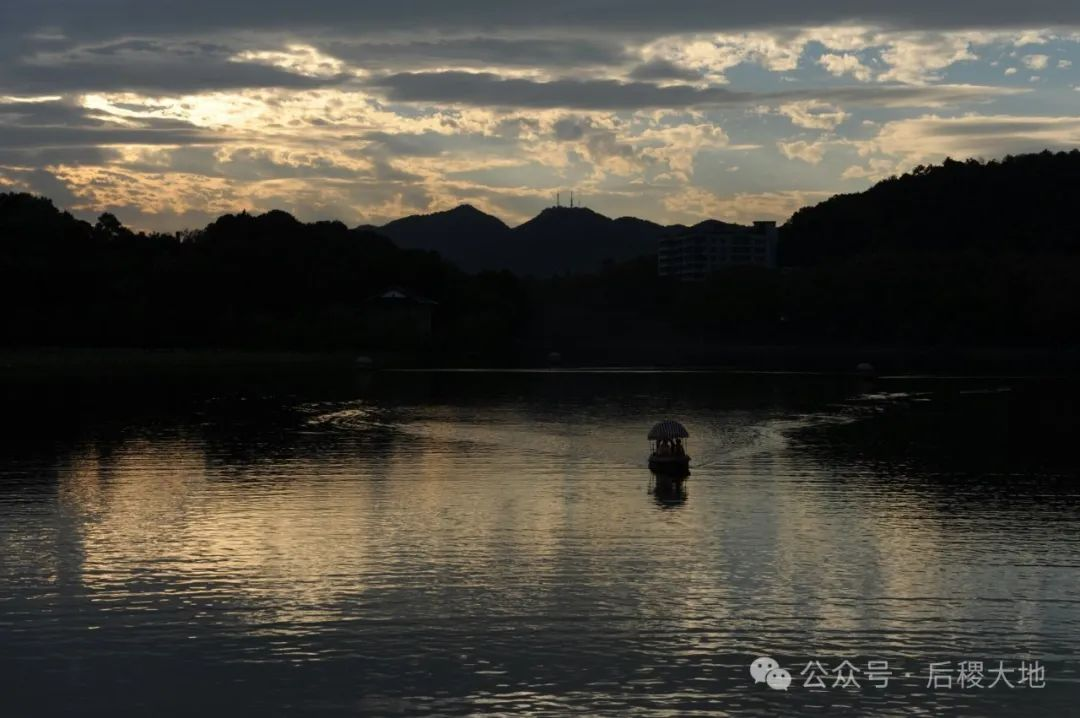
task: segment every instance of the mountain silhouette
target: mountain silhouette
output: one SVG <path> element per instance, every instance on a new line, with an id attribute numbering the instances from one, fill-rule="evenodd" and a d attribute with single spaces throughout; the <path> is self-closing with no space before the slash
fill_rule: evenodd
<path id="1" fill-rule="evenodd" d="M 724 232 L 739 227 L 739 225 L 718 220 L 712 219 L 708 219 L 689 227 L 682 226 L 669 228 L 670 230 L 682 233 L 704 234 Z"/>
<path id="2" fill-rule="evenodd" d="M 587 208 L 554 207 L 546 209 L 536 217 L 514 229 L 527 261 L 516 269 L 521 273 L 529 273 L 539 276 L 596 272 L 608 265 L 647 255 L 656 255 L 660 238 L 669 230 L 662 225 L 632 217 L 612 219 Z"/>
<path id="3" fill-rule="evenodd" d="M 434 251 L 466 271 L 509 270 L 525 275 L 541 276 L 600 271 L 606 263 L 622 261 L 656 253 L 659 239 L 670 229 L 660 224 L 632 217 L 612 219 L 587 208 L 549 207 L 532 219 L 512 229 L 499 219 L 467 204 L 451 210 L 402 218 L 379 227 L 368 226 L 362 227 L 381 233 L 401 248 Z"/>
<path id="4" fill-rule="evenodd" d="M 508 246 L 514 241 L 510 228 L 501 220 L 483 212 L 468 204 L 463 204 L 451 210 L 422 215 L 415 215 L 395 220 L 381 227 L 370 228 L 391 239 L 399 248 L 435 251 L 449 261 L 470 272 L 508 268 L 513 252 Z"/>

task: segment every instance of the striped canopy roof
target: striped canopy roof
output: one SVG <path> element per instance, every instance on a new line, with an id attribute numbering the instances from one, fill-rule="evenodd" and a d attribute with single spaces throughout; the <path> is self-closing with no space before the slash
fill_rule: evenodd
<path id="1" fill-rule="evenodd" d="M 681 438 L 688 438 L 689 434 L 685 427 L 678 422 L 670 420 L 665 420 L 655 425 L 650 431 L 648 435 L 648 440 L 659 440 Z"/>

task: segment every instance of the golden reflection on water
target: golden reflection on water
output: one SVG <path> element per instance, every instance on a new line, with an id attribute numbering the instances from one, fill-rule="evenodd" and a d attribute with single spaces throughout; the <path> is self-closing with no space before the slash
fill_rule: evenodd
<path id="1" fill-rule="evenodd" d="M 858 597 L 870 594 L 898 598 L 942 595 L 942 573 L 923 569 L 936 563 L 943 541 L 936 518 L 916 497 L 893 499 L 885 506 L 821 480 L 802 481 L 795 490 L 782 478 L 799 473 L 786 456 L 767 453 L 695 472 L 688 484 L 723 512 L 699 511 L 689 498 L 676 520 L 641 530 L 631 522 L 649 513 L 649 505 L 623 487 L 647 475 L 642 469 L 606 470 L 588 454 L 612 450 L 602 434 L 583 439 L 561 428 L 547 436 L 520 415 L 491 427 L 457 411 L 401 427 L 405 436 L 371 457 L 340 452 L 280 462 L 222 467 L 201 441 L 129 441 L 104 453 L 88 450 L 75 456 L 61 473 L 60 502 L 80 541 L 81 579 L 87 590 L 120 599 L 130 583 L 151 576 L 172 591 L 210 592 L 216 599 L 245 607 L 237 616 L 277 633 L 349 619 L 369 588 L 390 584 L 436 591 L 441 583 L 494 583 L 512 597 L 519 583 L 541 593 L 567 572 L 600 586 L 629 571 L 638 550 L 655 558 L 627 590 L 635 598 L 619 608 L 697 618 L 704 597 L 716 619 L 737 618 L 764 629 L 774 620 L 768 607 L 801 606 L 801 627 L 824 635 L 863 630 L 869 625 L 909 619 L 903 601 L 874 606 L 872 617 Z M 613 442 L 623 464 L 631 464 L 641 451 L 640 442 Z M 738 610 L 740 585 L 754 592 L 756 601 Z M 696 442 L 705 458 L 713 448 L 703 436 Z M 513 606 L 493 605 L 491 611 L 510 611 Z"/>
<path id="2" fill-rule="evenodd" d="M 794 449 L 785 431 L 802 420 L 775 411 L 685 412 L 693 435 L 694 468 L 684 494 L 659 496 L 646 467 L 645 410 L 562 412 L 510 402 L 496 407 L 440 404 L 390 408 L 364 402 L 331 402 L 303 407 L 301 424 L 276 434 L 181 431 L 83 443 L 56 461 L 55 517 L 39 524 L 27 513 L 21 533 L 0 532 L 11 574 L 40 565 L 35 591 L 65 600 L 50 609 L 105 633 L 118 621 L 173 638 L 213 637 L 218 662 L 329 661 L 382 656 L 394 671 L 423 665 L 429 654 L 452 662 L 458 681 L 475 681 L 489 693 L 469 696 L 469 706 L 507 707 L 509 691 L 557 704 L 573 692 L 560 691 L 559 665 L 575 665 L 599 685 L 651 685 L 674 666 L 702 686 L 740 672 L 731 700 L 743 700 L 740 661 L 762 652 L 795 658 L 919 656 L 948 659 L 958 651 L 975 658 L 1036 649 L 1060 656 L 1072 649 L 1080 622 L 1065 566 L 1077 545 L 1076 535 L 1041 536 L 1025 526 L 1031 516 L 973 504 L 959 517 L 934 484 L 851 464 L 831 465 Z"/>

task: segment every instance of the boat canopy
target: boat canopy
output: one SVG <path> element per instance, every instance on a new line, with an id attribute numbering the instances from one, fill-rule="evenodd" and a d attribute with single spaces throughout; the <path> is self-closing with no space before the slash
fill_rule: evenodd
<path id="1" fill-rule="evenodd" d="M 670 440 L 678 438 L 688 438 L 689 434 L 685 427 L 678 422 L 670 420 L 665 420 L 655 425 L 650 431 L 647 438 L 654 441 L 659 440 Z"/>

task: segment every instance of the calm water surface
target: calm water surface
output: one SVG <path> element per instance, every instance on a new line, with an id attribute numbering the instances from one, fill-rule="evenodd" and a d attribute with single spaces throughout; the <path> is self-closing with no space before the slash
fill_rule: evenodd
<path id="1" fill-rule="evenodd" d="M 1077 385 L 1062 379 L 909 377 L 870 381 L 817 375 L 600 373 L 347 373 L 318 376 L 120 377 L 90 381 L 9 383 L 3 391 L 10 425 L 0 452 L 0 715 L 391 715 L 511 713 L 617 715 L 1069 715 L 1080 711 L 1080 510 L 1074 457 Z M 645 466 L 648 426 L 670 416 L 690 428 L 694 471 L 682 490 L 658 490 Z M 927 688 L 931 662 L 956 671 L 962 661 L 984 661 L 987 687 L 1001 662 L 1016 685 L 1023 661 L 1045 667 L 1045 687 Z M 882 689 L 856 673 L 861 688 L 809 689 L 801 672 L 814 660 L 830 671 L 846 660 L 864 672 L 869 661 L 888 661 L 892 681 Z M 764 654 L 794 676 L 787 692 L 754 684 L 747 666 Z"/>

